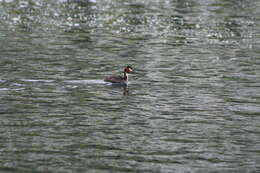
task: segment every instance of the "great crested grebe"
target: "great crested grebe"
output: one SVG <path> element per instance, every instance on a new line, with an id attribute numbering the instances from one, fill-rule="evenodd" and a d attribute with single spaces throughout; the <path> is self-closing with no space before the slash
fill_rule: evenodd
<path id="1" fill-rule="evenodd" d="M 124 69 L 124 75 L 122 76 L 113 76 L 107 77 L 103 80 L 106 82 L 110 82 L 116 84 L 127 84 L 128 80 L 128 73 L 132 72 L 133 70 L 134 69 L 130 66 L 126 66 Z"/>

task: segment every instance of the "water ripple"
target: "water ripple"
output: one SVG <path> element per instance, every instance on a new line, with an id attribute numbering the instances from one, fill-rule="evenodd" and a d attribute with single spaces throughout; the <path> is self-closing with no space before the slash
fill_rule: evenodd
<path id="1" fill-rule="evenodd" d="M 0 0 L 0 123 L 0 155 L 0 171 L 5 172 L 156 172 L 259 172 L 259 145 L 260 141 L 259 94 L 260 79 L 259 72 L 259 1 L 189 1 L 148 0 L 132 1 L 92 0 L 26 1 Z M 125 65 L 132 65 L 134 69 L 127 87 L 110 85 L 103 81 L 104 77 L 113 74 L 122 74 Z"/>

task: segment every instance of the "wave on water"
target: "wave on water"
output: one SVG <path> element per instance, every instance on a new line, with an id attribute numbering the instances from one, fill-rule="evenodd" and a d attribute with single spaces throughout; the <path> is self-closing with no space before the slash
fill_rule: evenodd
<path id="1" fill-rule="evenodd" d="M 21 81 L 26 82 L 47 82 L 50 83 L 55 81 L 53 80 L 45 80 L 31 79 L 21 79 Z"/>
<path id="2" fill-rule="evenodd" d="M 66 80 L 62 82 L 68 83 L 81 84 L 106 84 L 108 83 L 102 80 Z M 41 80 L 35 79 L 21 79 L 21 81 L 26 82 L 41 82 L 52 83 L 56 81 L 54 80 L 47 80 L 39 79 Z"/>
<path id="3" fill-rule="evenodd" d="M 63 81 L 67 83 L 80 84 L 106 84 L 108 83 L 102 80 L 65 80 L 67 81 Z"/>
<path id="4" fill-rule="evenodd" d="M 16 91 L 25 89 L 27 87 L 25 86 L 30 86 L 36 84 L 37 84 L 45 86 L 45 84 L 48 85 L 59 85 L 62 83 L 66 85 L 66 87 L 69 87 L 76 88 L 80 85 L 111 85 L 111 83 L 106 82 L 102 80 L 70 80 L 58 81 L 54 80 L 36 79 L 18 79 L 20 80 L 10 81 L 0 80 L 1 85 L 0 90 L 1 91 L 5 91 L 16 90 Z"/>

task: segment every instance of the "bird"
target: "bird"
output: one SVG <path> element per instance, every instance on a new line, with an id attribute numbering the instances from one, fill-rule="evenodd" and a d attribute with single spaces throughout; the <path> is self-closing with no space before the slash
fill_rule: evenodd
<path id="1" fill-rule="evenodd" d="M 128 73 L 129 73 L 133 72 L 133 68 L 132 67 L 128 65 L 128 67 L 127 65 L 124 69 L 123 76 L 110 76 L 105 78 L 104 81 L 107 82 L 114 84 L 127 84 L 128 82 Z"/>

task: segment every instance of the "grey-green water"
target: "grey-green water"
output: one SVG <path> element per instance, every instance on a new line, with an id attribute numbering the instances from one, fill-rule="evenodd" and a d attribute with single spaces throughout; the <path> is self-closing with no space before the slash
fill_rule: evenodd
<path id="1" fill-rule="evenodd" d="M 177 173 L 225 172 L 254 173 L 260 172 L 260 1 L 254 0 L 138 0 L 60 0 L 56 1 L 46 0 L 23 1 L 19 0 L 0 0 L 0 172 L 52 172 L 56 173 L 85 172 L 106 173 L 104 172 Z M 108 85 L 101 81 L 105 76 L 121 72 L 125 64 L 131 64 L 135 71 L 131 76 L 128 88 Z"/>

